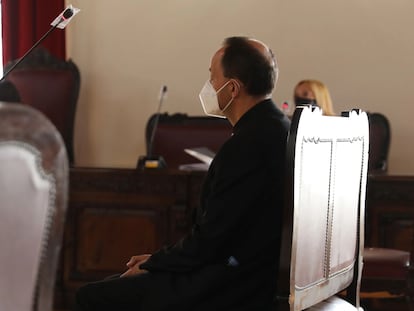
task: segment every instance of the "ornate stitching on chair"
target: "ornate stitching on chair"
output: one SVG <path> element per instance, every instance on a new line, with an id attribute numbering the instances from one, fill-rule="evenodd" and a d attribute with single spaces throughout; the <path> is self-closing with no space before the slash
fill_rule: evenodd
<path id="1" fill-rule="evenodd" d="M 346 138 L 338 138 L 334 141 L 333 139 L 325 139 L 313 136 L 314 137 L 303 137 L 301 146 L 302 154 L 306 143 L 312 143 L 316 144 L 325 143 L 330 143 L 331 156 L 330 157 L 330 167 L 329 176 L 330 182 L 328 190 L 328 201 L 327 205 L 328 207 L 326 217 L 325 242 L 325 253 L 323 269 L 324 279 L 316 281 L 308 286 L 309 287 L 317 284 L 321 284 L 333 276 L 350 270 L 349 266 L 344 267 L 336 272 L 332 273 L 331 261 L 331 257 L 333 220 L 335 207 L 334 194 L 335 190 L 336 174 L 332 175 L 332 171 L 336 173 L 335 167 L 337 162 L 333 160 L 336 156 L 337 148 L 336 149 L 337 143 L 349 143 L 362 142 L 362 151 L 363 155 L 361 161 L 360 178 L 363 175 L 364 151 L 366 147 L 366 142 L 363 136 L 358 136 Z M 302 169 L 300 172 L 300 180 L 302 177 Z M 300 187 L 302 187 L 302 183 L 300 183 Z M 359 188 L 361 188 L 361 184 L 360 182 Z M 359 212 L 357 216 L 359 220 Z M 303 161 L 303 156 L 300 160 Z"/>

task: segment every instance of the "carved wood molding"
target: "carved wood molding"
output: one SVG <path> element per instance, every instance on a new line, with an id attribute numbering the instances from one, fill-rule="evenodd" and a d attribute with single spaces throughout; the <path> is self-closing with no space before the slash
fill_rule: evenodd
<path id="1" fill-rule="evenodd" d="M 174 196 L 182 200 L 186 197 L 187 189 L 187 177 L 183 174 L 161 174 L 153 173 L 144 174 L 137 170 L 128 170 L 104 169 L 100 170 L 80 169 L 72 168 L 70 175 L 70 188 L 71 192 L 109 192 L 122 193 L 149 194 L 153 195 L 158 194 L 161 196 Z"/>

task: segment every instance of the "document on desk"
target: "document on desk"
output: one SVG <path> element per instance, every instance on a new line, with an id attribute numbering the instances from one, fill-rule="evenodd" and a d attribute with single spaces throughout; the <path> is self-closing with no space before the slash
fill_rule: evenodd
<path id="1" fill-rule="evenodd" d="M 179 170 L 186 171 L 208 171 L 209 167 L 209 165 L 205 163 L 191 163 L 189 164 L 182 164 L 178 166 Z"/>
<path id="2" fill-rule="evenodd" d="M 197 147 L 195 148 L 185 148 L 184 150 L 185 152 L 199 160 L 208 165 L 210 165 L 215 155 L 215 154 L 213 151 L 206 147 Z"/>
<path id="3" fill-rule="evenodd" d="M 194 171 L 207 171 L 215 155 L 215 153 L 211 150 L 206 147 L 198 147 L 194 148 L 185 148 L 184 151 L 188 154 L 201 161 L 203 163 L 197 163 L 183 164 L 179 166 L 180 171 L 181 170 Z"/>

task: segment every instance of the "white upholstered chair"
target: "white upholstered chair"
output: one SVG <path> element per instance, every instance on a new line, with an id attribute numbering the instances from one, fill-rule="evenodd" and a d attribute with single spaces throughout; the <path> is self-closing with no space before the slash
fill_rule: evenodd
<path id="1" fill-rule="evenodd" d="M 285 221 L 283 232 L 280 275 L 277 298 L 278 310 L 319 310 L 323 311 L 332 310 L 338 311 L 359 310 L 359 286 L 361 277 L 364 224 L 364 216 L 369 136 L 366 112 L 352 111 L 341 116 L 323 116 L 319 108 L 303 107 L 295 110 L 288 140 L 286 205 L 284 217 Z M 348 300 L 335 295 L 346 290 L 348 294 Z"/>
<path id="2" fill-rule="evenodd" d="M 0 263 L 0 310 L 21 311 L 47 311 L 52 310 L 53 292 L 63 229 L 67 197 L 68 164 L 66 152 L 62 138 L 56 129 L 43 114 L 26 105 L 0 103 Z"/>

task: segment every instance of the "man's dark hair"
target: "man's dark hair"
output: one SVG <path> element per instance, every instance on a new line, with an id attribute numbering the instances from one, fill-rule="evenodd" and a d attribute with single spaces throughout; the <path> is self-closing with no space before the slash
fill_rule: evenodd
<path id="1" fill-rule="evenodd" d="M 2 80 L 1 82 L 0 80 L 0 101 L 7 102 L 20 102 L 20 97 L 18 92 L 15 86 L 10 81 L 6 80 Z"/>
<path id="2" fill-rule="evenodd" d="M 223 69 L 224 76 L 228 78 L 238 78 L 245 86 L 248 94 L 257 96 L 270 94 L 274 88 L 276 76 L 275 67 L 273 62 L 267 58 L 253 46 L 247 37 L 229 37 L 224 42 L 224 53 L 221 64 Z"/>

